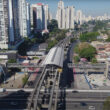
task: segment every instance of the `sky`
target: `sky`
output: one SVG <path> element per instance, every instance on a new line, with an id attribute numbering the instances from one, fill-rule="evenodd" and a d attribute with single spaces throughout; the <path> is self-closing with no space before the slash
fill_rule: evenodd
<path id="1" fill-rule="evenodd" d="M 110 0 L 63 0 L 64 2 L 65 7 L 68 6 L 74 6 L 75 8 L 75 10 L 82 10 L 83 13 L 87 16 L 91 15 L 94 16 L 101 16 L 105 14 L 105 13 L 109 15 L 110 15 Z M 58 1 L 60 0 L 27 0 L 30 4 L 41 3 L 47 4 L 49 5 L 49 9 L 53 16 L 54 18 L 57 10 Z"/>

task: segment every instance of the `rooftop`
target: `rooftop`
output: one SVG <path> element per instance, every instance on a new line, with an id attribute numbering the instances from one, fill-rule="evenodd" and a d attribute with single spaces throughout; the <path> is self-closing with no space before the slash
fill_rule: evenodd
<path id="1" fill-rule="evenodd" d="M 49 52 L 42 64 L 43 65 L 54 65 L 62 68 L 63 67 L 64 53 L 64 48 L 62 47 L 53 47 Z"/>

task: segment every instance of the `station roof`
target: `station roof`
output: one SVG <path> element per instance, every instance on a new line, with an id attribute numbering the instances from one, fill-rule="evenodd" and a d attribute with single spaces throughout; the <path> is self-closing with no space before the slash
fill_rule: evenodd
<path id="1" fill-rule="evenodd" d="M 50 50 L 44 61 L 43 61 L 42 65 L 54 65 L 62 68 L 63 67 L 64 53 L 64 48 L 62 47 L 54 47 L 51 49 Z"/>

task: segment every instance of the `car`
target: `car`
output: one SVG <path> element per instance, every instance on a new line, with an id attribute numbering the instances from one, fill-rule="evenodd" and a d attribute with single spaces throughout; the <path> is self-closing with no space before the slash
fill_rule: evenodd
<path id="1" fill-rule="evenodd" d="M 79 103 L 83 106 L 84 106 L 88 105 L 84 102 Z"/>
<path id="2" fill-rule="evenodd" d="M 79 91 L 76 90 L 72 91 L 72 93 L 79 93 L 77 92 Z"/>
<path id="3" fill-rule="evenodd" d="M 6 92 L 6 89 L 4 88 L 0 88 L 0 92 Z"/>
<path id="4" fill-rule="evenodd" d="M 58 109 L 62 109 L 63 105 L 62 101 L 61 103 L 60 101 L 58 104 Z"/>
<path id="5" fill-rule="evenodd" d="M 95 107 L 93 106 L 89 106 L 89 110 L 95 110 Z"/>
<path id="6" fill-rule="evenodd" d="M 10 102 L 10 104 L 14 106 L 18 105 L 18 103 L 16 102 Z"/>
<path id="7" fill-rule="evenodd" d="M 22 90 L 17 91 L 18 94 L 22 93 L 26 93 Z"/>

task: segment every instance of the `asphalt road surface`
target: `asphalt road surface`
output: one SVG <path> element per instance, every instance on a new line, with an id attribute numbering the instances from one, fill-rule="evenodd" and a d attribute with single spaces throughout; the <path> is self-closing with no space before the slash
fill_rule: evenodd
<path id="1" fill-rule="evenodd" d="M 29 96 L 30 98 L 30 93 L 29 92 L 19 91 L 17 92 L 10 92 L 2 94 L 0 92 L 0 110 L 2 109 L 6 110 L 11 109 L 9 110 L 21 109 L 25 109 L 27 106 Z"/>
<path id="2" fill-rule="evenodd" d="M 74 43 L 72 43 L 69 47 L 66 55 L 64 61 L 63 68 L 63 72 L 61 76 L 60 88 L 61 87 L 62 88 L 66 87 L 71 88 L 71 86 L 74 87 L 74 82 L 73 84 L 74 80 L 73 73 L 73 69 L 72 68 L 68 68 L 68 63 L 72 63 L 73 55 L 74 50 L 73 52 L 75 45 L 78 43 L 76 42 Z"/>
<path id="3" fill-rule="evenodd" d="M 103 102 L 107 99 L 106 98 L 110 96 L 110 93 L 108 92 L 98 92 L 100 93 L 96 92 L 68 92 L 66 94 L 65 90 L 60 91 L 61 93 L 61 94 L 58 99 L 58 102 L 62 103 L 62 108 L 60 105 L 60 109 L 57 109 L 58 110 L 89 110 L 90 105 L 91 106 L 95 107 L 95 110 L 102 110 L 103 106 Z M 8 109 L 12 110 L 21 109 L 19 110 L 24 109 L 28 108 L 27 107 L 28 102 L 30 98 L 30 93 L 28 92 L 20 91 L 18 92 L 9 92 L 8 94 L 4 93 L 6 94 L 0 94 L 0 110 L 10 110 Z M 59 108 L 59 106 L 57 107 Z"/>

